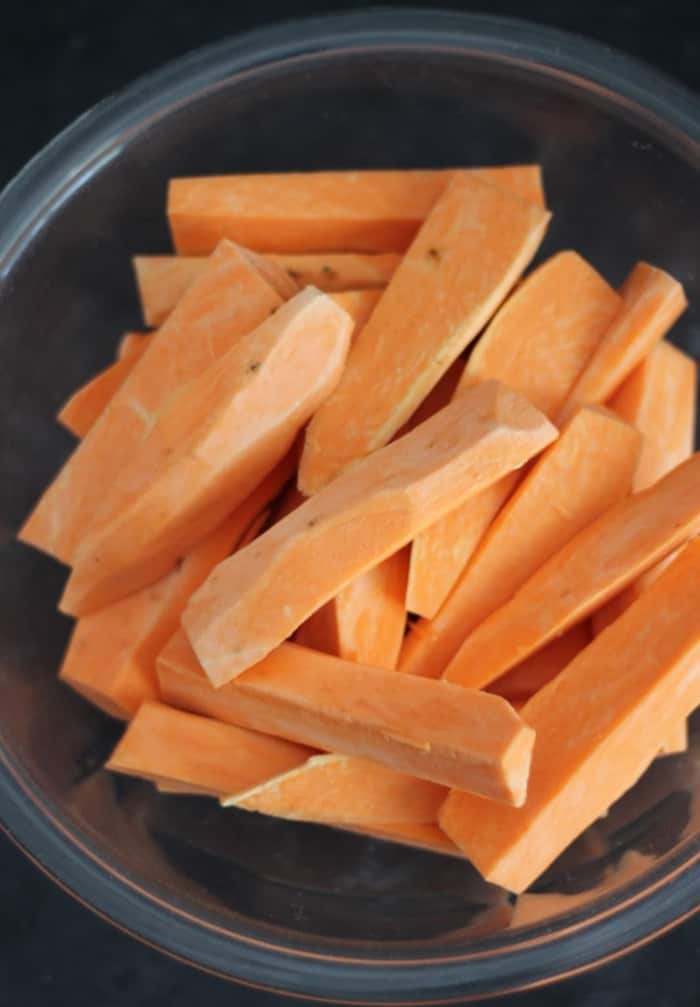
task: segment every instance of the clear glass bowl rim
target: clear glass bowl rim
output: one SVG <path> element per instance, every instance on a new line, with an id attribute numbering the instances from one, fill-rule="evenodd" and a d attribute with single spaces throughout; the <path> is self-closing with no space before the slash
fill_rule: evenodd
<path id="1" fill-rule="evenodd" d="M 620 955 L 670 928 L 696 911 L 700 903 L 700 835 L 688 840 L 643 876 L 549 933 L 543 928 L 523 928 L 517 940 L 502 937 L 457 954 L 420 956 L 415 953 L 358 957 L 261 940 L 253 931 L 234 933 L 192 915 L 184 904 L 167 903 L 103 861 L 84 839 L 71 832 L 22 771 L 0 739 L 0 813 L 5 831 L 43 871 L 87 906 L 133 936 L 201 969 L 266 990 L 330 1002 L 361 1003 L 444 1003 L 499 995 L 569 976 Z M 348 49 L 449 49 L 521 66 L 573 82 L 617 106 L 627 108 L 700 166 L 700 101 L 685 88 L 617 51 L 572 34 L 514 19 L 443 11 L 391 8 L 291 21 L 226 39 L 175 60 L 86 112 L 35 156 L 0 195 L 0 277 L 4 278 L 53 209 L 90 175 L 117 154 L 128 138 L 178 103 L 230 79 L 279 62 Z"/>

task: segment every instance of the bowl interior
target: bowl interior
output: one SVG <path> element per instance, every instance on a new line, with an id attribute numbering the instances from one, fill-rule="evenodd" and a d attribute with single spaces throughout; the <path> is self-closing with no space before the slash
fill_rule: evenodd
<path id="1" fill-rule="evenodd" d="M 3 688 L 1 739 L 32 796 L 108 866 L 197 918 L 292 945 L 398 955 L 510 942 L 586 915 L 594 906 L 643 880 L 698 831 L 700 735 L 694 733 L 688 753 L 657 761 L 637 786 L 576 842 L 528 893 L 516 901 L 483 881 L 463 862 L 309 826 L 283 823 L 216 807 L 212 801 L 158 796 L 149 785 L 114 778 L 99 769 L 121 729 L 58 684 L 56 674 L 71 625 L 54 610 L 65 573 L 57 564 L 14 543 L 15 529 L 71 449 L 71 440 L 52 420 L 59 405 L 78 384 L 110 360 L 120 332 L 141 325 L 129 260 L 131 254 L 169 251 L 164 205 L 166 181 L 172 175 L 341 168 L 473 165 L 540 160 L 554 219 L 540 257 L 573 246 L 617 285 L 635 259 L 644 258 L 670 270 L 685 283 L 692 307 L 673 333 L 673 340 L 697 357 L 700 347 L 697 224 L 700 212 L 697 157 L 672 130 L 612 96 L 561 74 L 447 48 L 398 46 L 382 51 L 351 49 L 287 60 L 232 77 L 166 108 L 121 136 L 48 206 L 27 205 L 37 224 L 20 254 L 9 261 L 0 291 L 2 359 L 0 370 L 0 495 L 0 678 Z"/>

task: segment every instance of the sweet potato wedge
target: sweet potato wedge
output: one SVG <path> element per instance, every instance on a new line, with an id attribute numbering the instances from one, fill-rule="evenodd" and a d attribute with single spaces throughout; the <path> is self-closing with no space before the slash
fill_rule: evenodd
<path id="1" fill-rule="evenodd" d="M 193 596 L 183 616 L 183 624 L 199 658 L 214 684 L 221 685 L 258 661 L 296 630 L 305 620 L 355 578 L 405 545 L 418 531 L 463 500 L 532 456 L 557 437 L 554 427 L 521 396 L 492 382 L 474 387 L 411 433 L 360 462 L 267 531 L 255 544 L 219 566 L 205 585 Z"/>
<path id="2" fill-rule="evenodd" d="M 549 214 L 470 174 L 457 174 L 435 205 L 357 339 L 339 386 L 313 419 L 308 428 L 299 471 L 299 487 L 307 496 L 319 490 L 348 466 L 388 443 L 466 346 L 476 337 L 535 253 L 549 221 Z"/>

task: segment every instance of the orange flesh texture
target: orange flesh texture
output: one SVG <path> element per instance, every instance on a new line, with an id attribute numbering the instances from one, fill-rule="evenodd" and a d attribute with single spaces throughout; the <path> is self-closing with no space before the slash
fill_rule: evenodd
<path id="1" fill-rule="evenodd" d="M 134 350 L 99 373 L 79 388 L 63 405 L 57 416 L 59 423 L 79 438 L 84 438 L 100 416 L 111 399 L 127 378 L 145 348 L 145 344 L 139 351 Z"/>
<path id="2" fill-rule="evenodd" d="M 194 595 L 183 616 L 183 625 L 212 682 L 220 686 L 265 656 L 349 582 L 405 545 L 423 528 L 459 502 L 524 462 L 557 437 L 555 428 L 523 398 L 496 383 L 483 383 L 459 398 L 408 435 L 369 456 L 272 527 L 249 548 L 219 566 L 199 592 Z"/>
<path id="3" fill-rule="evenodd" d="M 535 464 L 491 526 L 485 538 L 435 619 L 417 621 L 405 642 L 398 668 L 404 672 L 437 678 L 449 668 L 448 677 L 462 684 L 459 659 L 460 646 L 483 621 L 507 602 L 541 565 L 583 528 L 629 492 L 640 448 L 640 434 L 609 412 L 595 407 L 582 409 L 564 429 L 558 440 Z"/>
<path id="4" fill-rule="evenodd" d="M 300 286 L 283 267 L 266 256 L 261 255 L 249 249 L 242 249 L 258 272 L 275 290 L 282 300 L 288 300 L 300 291 Z"/>
<path id="5" fill-rule="evenodd" d="M 117 361 L 79 388 L 67 401 L 57 416 L 58 421 L 77 437 L 82 438 L 94 424 L 147 347 L 149 341 L 152 337 L 152 333 L 127 333 L 120 342 Z M 349 314 L 354 322 L 353 337 L 357 334 L 371 313 L 381 294 L 381 290 L 369 289 L 348 290 L 333 296 L 333 300 Z"/>
<path id="6" fill-rule="evenodd" d="M 406 617 L 405 599 L 408 570 L 408 551 L 404 548 L 354 579 L 301 626 L 296 636 L 296 642 L 357 663 L 390 669 L 395 668 L 403 642 Z"/>
<path id="7" fill-rule="evenodd" d="M 338 382 L 345 361 L 353 322 L 329 297 L 308 287 L 245 337 L 198 378 L 181 388 L 160 411 L 151 429 L 117 479 L 75 557 L 75 564 L 61 602 L 62 611 L 83 615 L 143 587 L 172 568 L 182 554 L 216 526 L 289 451 L 301 427 Z"/>
<path id="8" fill-rule="evenodd" d="M 585 622 L 577 625 L 532 655 L 489 686 L 488 691 L 502 696 L 512 703 L 523 703 L 551 681 L 591 642 L 592 634 L 589 624 Z"/>
<path id="9" fill-rule="evenodd" d="M 287 253 L 344 252 L 404 252 L 450 181 L 456 176 L 467 174 L 499 186 L 521 199 L 544 207 L 541 170 L 535 165 L 459 170 L 365 171 L 238 175 L 171 179 L 168 194 L 168 217 L 175 247 L 180 255 L 207 255 L 221 238 L 228 237 L 260 252 Z"/>
<path id="10" fill-rule="evenodd" d="M 446 788 L 393 770 L 367 759 L 332 754 L 315 756 L 303 765 L 224 800 L 224 804 L 282 818 L 331 824 L 351 823 L 369 826 L 375 824 L 435 822 L 439 807 L 447 795 Z"/>
<path id="11" fill-rule="evenodd" d="M 129 461 L 157 414 L 179 386 L 194 379 L 281 305 L 280 298 L 239 249 L 226 242 L 208 259 L 207 271 L 190 287 L 162 327 L 149 340 L 148 347 L 85 439 L 81 442 L 38 503 L 20 533 L 21 540 L 71 564 L 104 498 L 105 493 Z"/>
<path id="12" fill-rule="evenodd" d="M 117 346 L 116 359 L 121 360 L 129 356 L 134 353 L 141 355 L 152 335 L 152 332 L 129 331 L 122 336 Z"/>
<path id="13" fill-rule="evenodd" d="M 371 289 L 364 290 L 360 289 L 331 294 L 332 299 L 351 316 L 354 322 L 353 339 L 357 337 L 371 315 L 382 295 L 383 290 Z"/>
<path id="14" fill-rule="evenodd" d="M 645 436 L 634 486 L 636 491 L 646 489 L 692 454 L 695 434 L 696 412 L 697 365 L 693 359 L 663 340 L 648 355 L 623 384 L 610 402 L 610 408 L 637 428 Z M 659 574 L 661 569 L 653 568 L 596 612 L 593 617 L 593 629 L 597 633 L 616 618 Z"/>
<path id="15" fill-rule="evenodd" d="M 623 383 L 610 401 L 611 408 L 638 428 L 645 437 L 635 481 L 635 490 L 644 490 L 693 453 L 697 412 L 697 364 L 693 359 L 663 339 L 652 350 Z M 597 633 L 617 617 L 663 572 L 668 559 L 650 570 L 593 614 L 593 631 Z M 661 748 L 661 754 L 675 754 L 687 749 L 687 725 L 684 721 L 675 725 Z"/>
<path id="16" fill-rule="evenodd" d="M 457 391 L 482 380 L 498 380 L 520 392 L 551 419 L 555 416 L 621 305 L 621 298 L 586 261 L 572 251 L 565 251 L 552 257 L 528 276 L 500 309 L 473 350 Z M 413 544 L 407 603 L 409 611 L 430 618 L 435 616 L 459 577 L 494 517 L 515 486 L 516 479 L 504 480 L 500 492 L 492 490 L 481 500 L 471 500 L 425 531 Z"/>
<path id="17" fill-rule="evenodd" d="M 392 253 L 381 255 L 335 254 L 323 255 L 269 255 L 265 257 L 281 267 L 300 288 L 310 285 L 329 293 L 333 293 L 384 288 L 402 258 Z M 162 324 L 189 286 L 206 269 L 206 257 L 166 256 L 137 256 L 132 261 L 145 323 L 154 327 Z"/>
<path id="18" fill-rule="evenodd" d="M 560 422 L 571 415 L 583 403 L 602 403 L 608 400 L 660 339 L 664 336 L 686 308 L 687 302 L 683 288 L 669 273 L 640 261 L 634 268 L 621 287 L 622 308 L 596 349 L 561 410 Z"/>
<path id="19" fill-rule="evenodd" d="M 529 762 L 534 736 L 504 699 L 475 690 L 465 690 L 447 683 L 416 679 L 411 681 L 393 672 L 352 663 L 286 642 L 235 681 L 215 690 L 204 674 L 184 636 L 178 632 L 158 658 L 159 681 L 164 702 L 341 755 L 369 758 L 399 772 L 437 783 L 475 790 L 495 800 L 521 804 L 525 797 Z"/>
<path id="20" fill-rule="evenodd" d="M 646 489 L 692 454 L 695 434 L 697 374 L 697 364 L 693 359 L 666 341 L 662 341 L 654 348 L 623 384 L 609 403 L 611 409 L 637 428 L 645 436 L 634 487 L 636 491 Z"/>
<path id="21" fill-rule="evenodd" d="M 305 762 L 312 753 L 308 748 L 282 739 L 271 737 L 153 702 L 143 704 L 127 728 L 106 766 L 110 770 L 157 781 L 163 778 L 212 792 L 231 794 L 247 791 L 270 778 L 289 771 Z"/>
<path id="22" fill-rule="evenodd" d="M 240 548 L 251 521 L 266 501 L 272 499 L 295 469 L 295 456 L 290 453 L 219 527 L 190 551 L 178 568 L 154 584 L 78 621 L 63 660 L 60 676 L 63 681 L 105 712 L 121 719 L 129 719 L 144 700 L 157 698 L 156 657 L 176 630 L 183 610 L 191 594 L 202 584 L 213 568 L 236 548 Z"/>
<path id="23" fill-rule="evenodd" d="M 487 880 L 519 893 L 525 890 L 574 839 L 634 784 L 655 757 L 669 730 L 700 703 L 700 621 L 697 616 L 697 600 L 700 589 L 700 541 L 689 546 L 659 580 L 611 626 L 582 651 L 564 671 L 535 695 L 523 709 L 523 716 L 537 732 L 526 806 L 514 811 L 453 791 L 440 812 L 439 824 Z"/>
<path id="24" fill-rule="evenodd" d="M 586 527 L 538 569 L 511 599 L 489 617 L 466 639 L 448 672 L 450 679 L 474 687 L 487 685 L 553 639 L 584 619 L 643 573 L 700 532 L 700 454 L 696 454 L 648 489 L 619 502 Z"/>
<path id="25" fill-rule="evenodd" d="M 388 443 L 501 303 L 534 254 L 544 234 L 550 215 L 467 172 L 455 176 L 429 215 L 355 342 L 340 385 L 309 424 L 300 465 L 299 487 L 306 495 L 314 494 L 348 466 Z"/>

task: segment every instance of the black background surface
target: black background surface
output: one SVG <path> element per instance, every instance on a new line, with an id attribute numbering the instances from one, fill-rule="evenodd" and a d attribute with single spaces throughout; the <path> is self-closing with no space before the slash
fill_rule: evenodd
<path id="1" fill-rule="evenodd" d="M 97 0 L 20 1 L 4 6 L 0 32 L 0 106 L 4 127 L 0 149 L 0 186 L 4 185 L 29 157 L 79 114 L 138 76 L 195 47 L 262 24 L 306 14 L 355 9 L 366 4 L 250 2 L 246 0 L 195 3 L 124 0 L 114 6 Z M 0 1007 L 158 1007 L 248 1005 L 271 1007 L 285 1001 L 201 975 L 124 936 L 88 912 L 39 873 L 7 840 L 0 837 Z M 442 7 L 519 16 L 584 34 L 643 59 L 700 91 L 700 3 L 664 3 L 546 2 L 483 2 L 479 4 L 443 3 Z M 693 1007 L 700 1004 L 700 916 L 631 955 L 595 972 L 544 990 L 491 1002 L 512 1007 Z"/>

